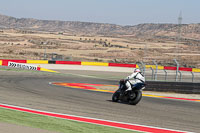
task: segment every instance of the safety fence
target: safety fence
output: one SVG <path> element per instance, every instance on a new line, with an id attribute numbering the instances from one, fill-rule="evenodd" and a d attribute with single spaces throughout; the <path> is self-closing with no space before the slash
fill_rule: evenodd
<path id="1" fill-rule="evenodd" d="M 60 61 L 44 60 L 18 60 L 4 59 L 0 59 L 0 65 L 8 65 L 8 63 L 9 61 L 19 63 L 36 64 L 66 64 L 77 65 L 81 65 L 98 66 L 105 66 L 122 67 L 127 67 L 136 68 L 140 68 L 140 67 L 137 63 L 135 64 L 129 64 L 117 63 L 113 63 L 97 62 L 92 62 L 76 61 Z M 150 68 L 160 70 L 177 70 L 177 67 L 169 66 L 150 65 L 145 65 L 145 68 Z M 200 69 L 198 68 L 190 68 L 182 67 L 178 67 L 178 71 L 183 71 L 196 72 L 200 72 Z"/>
<path id="2" fill-rule="evenodd" d="M 65 61 L 45 60 L 22 60 L 4 59 L 0 59 L 0 65 L 7 66 L 8 66 L 8 62 L 24 63 L 31 64 L 59 64 L 76 65 L 95 66 L 99 66 L 118 67 L 139 68 L 141 69 L 147 80 L 156 81 L 174 81 L 193 82 L 200 82 L 200 76 L 198 80 L 196 73 L 200 73 L 200 69 L 198 68 L 193 68 L 179 67 L 179 65 L 177 61 L 176 62 L 177 66 L 176 67 L 172 66 L 162 66 L 158 65 L 155 61 L 153 61 L 153 65 L 144 65 L 146 64 L 142 62 L 138 62 L 135 64 L 131 64 L 115 63 L 95 62 L 74 61 Z"/>

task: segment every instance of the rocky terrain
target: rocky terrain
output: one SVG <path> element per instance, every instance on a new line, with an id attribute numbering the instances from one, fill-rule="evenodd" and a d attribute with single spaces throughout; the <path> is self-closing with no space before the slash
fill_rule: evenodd
<path id="1" fill-rule="evenodd" d="M 64 60 L 82 60 L 93 61 L 116 62 L 133 63 L 139 61 L 143 61 L 152 64 L 152 60 L 157 60 L 159 64 L 169 65 L 173 65 L 173 59 L 176 58 L 181 62 L 182 66 L 193 67 L 199 67 L 200 55 L 200 24 L 182 24 L 181 26 L 176 24 L 142 24 L 131 26 L 124 26 L 111 24 L 84 22 L 63 21 L 49 20 L 40 20 L 28 18 L 16 18 L 4 15 L 0 15 L 0 44 L 2 49 L 0 49 L 0 58 L 17 58 L 40 59 L 48 58 L 51 59 L 53 55 L 57 58 Z M 179 33 L 179 28 L 181 32 Z"/>

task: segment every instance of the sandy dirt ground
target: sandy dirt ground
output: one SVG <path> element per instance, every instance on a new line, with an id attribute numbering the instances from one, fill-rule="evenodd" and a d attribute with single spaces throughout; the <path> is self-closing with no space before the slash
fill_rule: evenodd
<path id="1" fill-rule="evenodd" d="M 156 60 L 158 64 L 167 65 L 176 64 L 173 60 L 175 58 L 178 60 L 180 65 L 190 67 L 195 67 L 199 68 L 200 64 L 199 63 L 200 49 L 198 45 L 189 45 L 185 42 L 181 42 L 178 47 L 176 41 L 171 41 L 163 38 L 162 40 L 158 39 L 147 39 L 143 38 L 118 36 L 118 37 L 83 36 L 65 35 L 48 33 L 44 32 L 32 33 L 26 33 L 15 30 L 5 30 L 0 33 L 0 47 L 1 45 L 0 54 L 0 58 L 17 59 L 52 59 L 52 54 L 58 54 L 57 59 L 80 61 L 78 60 L 87 61 L 110 62 L 128 62 L 126 63 L 136 62 L 139 60 L 147 63 L 152 65 L 152 61 Z"/>

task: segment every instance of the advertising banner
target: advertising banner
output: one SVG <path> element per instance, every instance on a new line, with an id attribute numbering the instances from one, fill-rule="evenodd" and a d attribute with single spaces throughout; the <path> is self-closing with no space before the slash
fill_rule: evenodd
<path id="1" fill-rule="evenodd" d="M 37 66 L 26 64 L 20 63 L 10 62 L 9 60 L 8 65 L 10 67 L 11 67 L 23 69 L 33 70 L 37 70 Z"/>

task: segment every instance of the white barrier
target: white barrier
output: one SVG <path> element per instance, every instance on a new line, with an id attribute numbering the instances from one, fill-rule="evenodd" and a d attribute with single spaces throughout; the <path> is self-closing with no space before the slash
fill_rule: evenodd
<path id="1" fill-rule="evenodd" d="M 23 69 L 34 70 L 38 70 L 38 67 L 33 65 L 26 64 L 20 63 L 10 62 L 9 60 L 8 65 L 10 67 L 11 67 Z"/>

